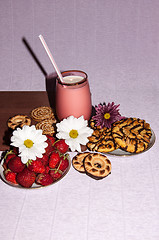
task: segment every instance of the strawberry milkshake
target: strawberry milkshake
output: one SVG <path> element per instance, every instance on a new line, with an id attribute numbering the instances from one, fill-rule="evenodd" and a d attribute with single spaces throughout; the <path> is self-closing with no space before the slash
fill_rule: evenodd
<path id="1" fill-rule="evenodd" d="M 71 71 L 67 71 L 62 73 L 63 78 L 63 82 L 60 81 L 60 79 L 57 79 L 56 86 L 56 113 L 59 120 L 61 120 L 68 117 L 72 115 L 77 118 L 83 115 L 85 120 L 89 120 L 91 115 L 92 107 L 91 99 L 91 95 L 88 81 L 87 74 L 81 71 L 73 70 Z"/>

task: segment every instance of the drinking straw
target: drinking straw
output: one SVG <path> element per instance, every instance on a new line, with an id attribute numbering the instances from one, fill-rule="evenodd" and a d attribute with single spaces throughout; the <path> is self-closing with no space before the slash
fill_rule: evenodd
<path id="1" fill-rule="evenodd" d="M 39 37 L 48 55 L 51 61 L 51 62 L 53 65 L 62 83 L 63 81 L 64 83 L 62 75 L 58 68 L 56 63 L 48 47 L 42 35 L 39 35 Z"/>

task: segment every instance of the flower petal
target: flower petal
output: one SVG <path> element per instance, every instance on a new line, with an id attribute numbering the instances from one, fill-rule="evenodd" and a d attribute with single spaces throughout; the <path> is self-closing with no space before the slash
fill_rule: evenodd
<path id="1" fill-rule="evenodd" d="M 81 150 L 81 148 L 79 142 L 75 141 L 71 139 L 67 139 L 66 142 L 67 145 L 69 145 L 69 147 L 71 150 L 72 151 L 76 151 L 76 150 L 80 152 Z"/>
<path id="2" fill-rule="evenodd" d="M 62 131 L 58 133 L 57 132 L 56 137 L 59 139 L 68 139 L 69 137 L 69 133 L 67 132 Z"/>

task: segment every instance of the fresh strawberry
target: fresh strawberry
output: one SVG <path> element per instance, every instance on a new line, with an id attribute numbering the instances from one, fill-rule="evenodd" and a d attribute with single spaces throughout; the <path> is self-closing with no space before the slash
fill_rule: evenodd
<path id="1" fill-rule="evenodd" d="M 52 177 L 54 181 L 58 180 L 60 177 L 61 179 L 62 173 L 60 170 L 56 169 L 50 169 L 49 173 Z"/>
<path id="2" fill-rule="evenodd" d="M 42 174 L 38 174 L 38 176 L 36 178 L 36 183 L 41 185 L 45 186 L 49 185 L 53 183 L 53 179 L 49 173 L 40 173 Z"/>
<path id="3" fill-rule="evenodd" d="M 4 162 L 3 165 L 4 169 L 7 169 L 7 165 L 10 159 L 16 156 L 13 152 L 14 151 L 8 151 L 5 156 L 4 158 Z"/>
<path id="4" fill-rule="evenodd" d="M 57 150 L 61 153 L 63 154 L 67 152 L 69 148 L 69 147 L 66 143 L 64 139 L 59 139 L 61 140 L 57 140 L 54 145 Z"/>
<path id="5" fill-rule="evenodd" d="M 30 188 L 33 184 L 34 183 L 36 178 L 36 174 L 35 173 L 31 171 L 26 167 L 27 168 L 24 168 L 22 172 L 18 173 L 16 179 L 18 183 L 22 186 L 26 188 Z"/>
<path id="6" fill-rule="evenodd" d="M 49 157 L 47 154 L 43 154 L 43 157 L 41 158 L 36 158 L 42 161 L 40 162 L 42 162 L 44 166 L 47 166 L 48 165 L 48 161 Z"/>
<path id="7" fill-rule="evenodd" d="M 9 160 L 17 155 L 11 150 L 9 152 L 8 150 L 4 158 L 5 161 L 8 165 Z"/>
<path id="8" fill-rule="evenodd" d="M 45 173 L 49 173 L 50 168 L 51 167 L 47 166 L 45 168 Z"/>
<path id="9" fill-rule="evenodd" d="M 49 167 L 52 168 L 57 168 L 55 167 L 59 164 L 60 160 L 60 156 L 58 152 L 52 152 L 49 158 Z"/>
<path id="10" fill-rule="evenodd" d="M 25 168 L 25 164 L 23 164 L 20 157 L 18 156 L 14 156 L 16 157 L 11 158 L 8 163 L 8 168 L 12 171 L 16 173 L 20 172 Z"/>
<path id="11" fill-rule="evenodd" d="M 54 137 L 50 135 L 46 135 L 46 136 L 49 140 L 52 146 L 54 144 L 55 140 L 55 138 Z"/>
<path id="12" fill-rule="evenodd" d="M 9 169 L 8 169 L 4 171 L 4 175 L 6 180 L 12 183 L 17 184 L 16 177 L 16 173 L 13 172 Z"/>
<path id="13" fill-rule="evenodd" d="M 62 172 L 66 170 L 69 165 L 69 161 L 67 157 L 67 155 L 63 156 L 62 155 L 58 169 L 62 171 Z"/>
<path id="14" fill-rule="evenodd" d="M 6 164 L 8 164 L 9 160 L 15 157 L 16 155 L 14 153 L 11 153 L 7 154 L 7 155 L 5 159 Z"/>
<path id="15" fill-rule="evenodd" d="M 37 159 L 35 160 L 30 160 L 27 162 L 27 166 L 30 171 L 37 173 L 44 173 L 45 171 L 45 167 L 42 162 L 41 159 Z"/>
<path id="16" fill-rule="evenodd" d="M 54 149 L 54 148 L 51 143 L 49 139 L 48 139 L 45 141 L 49 144 L 48 145 L 45 149 L 45 154 L 49 156 Z"/>

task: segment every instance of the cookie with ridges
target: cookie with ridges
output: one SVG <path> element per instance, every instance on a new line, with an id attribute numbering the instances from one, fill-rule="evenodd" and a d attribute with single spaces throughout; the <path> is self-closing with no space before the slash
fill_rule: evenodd
<path id="1" fill-rule="evenodd" d="M 40 107 L 34 108 L 31 112 L 30 114 L 33 120 L 34 120 L 38 122 L 42 121 L 43 120 L 53 118 L 53 114 L 54 115 L 52 111 L 51 107 L 42 106 Z"/>
<path id="2" fill-rule="evenodd" d="M 26 115 L 16 115 L 8 119 L 7 123 L 8 127 L 14 130 L 15 128 L 20 127 L 24 127 L 22 126 L 26 125 L 30 126 L 31 124 L 31 119 Z"/>
<path id="3" fill-rule="evenodd" d="M 48 135 L 46 134 L 53 136 L 53 135 L 55 132 L 54 126 L 52 124 L 52 120 L 48 119 L 47 119 L 45 120 L 44 120 L 40 122 L 39 122 L 35 125 L 36 129 L 42 129 L 44 135 L 45 134 Z"/>
<path id="4" fill-rule="evenodd" d="M 142 120 L 138 118 L 126 118 L 114 123 L 112 127 L 112 135 L 114 139 L 120 147 L 122 149 L 128 152 L 133 153 L 139 153 L 147 149 L 151 139 L 152 134 L 151 129 L 149 123 L 146 123 L 145 120 Z"/>
<path id="5" fill-rule="evenodd" d="M 85 152 L 83 153 L 79 153 L 73 157 L 72 162 L 73 167 L 78 171 L 82 173 L 85 173 L 85 171 L 83 163 L 84 159 L 89 153 L 90 152 Z"/>
<path id="6" fill-rule="evenodd" d="M 50 117 L 51 122 L 52 120 L 52 123 L 56 123 L 57 121 L 53 112 L 52 113 Z"/>
<path id="7" fill-rule="evenodd" d="M 107 176 L 111 173 L 111 163 L 109 159 L 105 156 L 99 153 L 89 153 L 84 159 L 84 167 L 87 174 L 92 177 L 96 179 L 97 180 L 102 179 Z"/>

